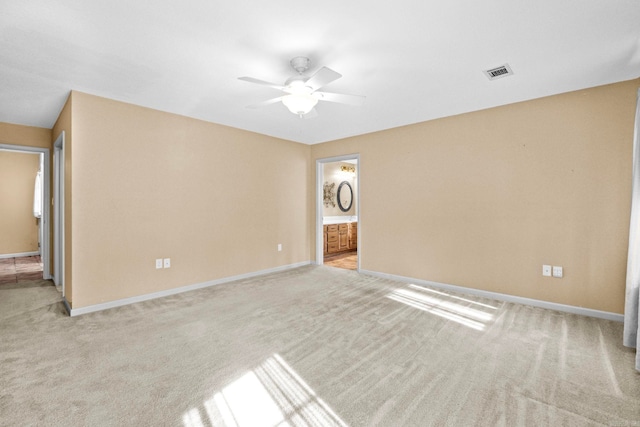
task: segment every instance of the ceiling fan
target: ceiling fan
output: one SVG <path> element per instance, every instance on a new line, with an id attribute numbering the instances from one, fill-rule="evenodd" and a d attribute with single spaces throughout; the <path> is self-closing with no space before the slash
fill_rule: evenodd
<path id="1" fill-rule="evenodd" d="M 250 77 L 238 77 L 241 80 L 274 88 L 283 91 L 285 95 L 248 106 L 248 108 L 257 108 L 279 102 L 283 103 L 292 113 L 301 117 L 316 117 L 317 113 L 314 107 L 320 101 L 325 101 L 357 106 L 363 105 L 365 96 L 341 94 L 319 91 L 324 86 L 342 77 L 342 75 L 326 67 L 321 68 L 311 76 L 306 76 L 302 74 L 309 68 L 310 62 L 309 58 L 303 57 L 295 57 L 289 63 L 298 74 L 286 80 L 284 86 Z"/>

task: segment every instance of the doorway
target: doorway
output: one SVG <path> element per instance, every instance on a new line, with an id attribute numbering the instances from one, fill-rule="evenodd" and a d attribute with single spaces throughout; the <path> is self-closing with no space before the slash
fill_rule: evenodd
<path id="1" fill-rule="evenodd" d="M 54 184 L 53 212 L 54 234 L 54 252 L 53 250 L 54 273 L 53 280 L 55 285 L 61 289 L 63 298 L 65 297 L 64 274 L 64 209 L 64 203 L 65 187 L 64 183 L 65 171 L 65 133 L 63 130 L 54 143 L 54 151 L 53 164 L 54 170 L 53 174 Z"/>
<path id="2" fill-rule="evenodd" d="M 361 243 L 360 208 L 360 181 L 359 177 L 360 161 L 358 154 L 341 156 L 316 160 L 316 264 L 320 265 L 324 264 L 334 267 L 360 271 L 360 265 L 362 249 Z"/>
<path id="3" fill-rule="evenodd" d="M 38 228 L 37 232 L 39 241 L 37 251 L 22 253 L 17 253 L 5 254 L 4 258 L 13 259 L 14 265 L 17 259 L 24 259 L 27 257 L 37 257 L 42 264 L 42 273 L 41 277 L 46 280 L 51 279 L 50 269 L 49 252 L 50 254 L 49 245 L 50 230 L 49 223 L 50 188 L 49 169 L 50 171 L 49 156 L 50 150 L 46 148 L 23 146 L 0 143 L 0 150 L 11 153 L 17 153 L 37 155 L 40 174 L 41 191 L 39 194 L 41 203 L 37 204 L 41 209 L 37 212 L 34 196 L 34 221 L 37 217 L 38 224 Z M 34 174 L 34 184 L 37 179 Z"/>

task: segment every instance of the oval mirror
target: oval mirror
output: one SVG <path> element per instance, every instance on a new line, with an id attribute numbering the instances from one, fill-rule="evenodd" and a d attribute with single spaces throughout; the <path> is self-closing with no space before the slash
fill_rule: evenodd
<path id="1" fill-rule="evenodd" d="M 341 211 L 346 212 L 350 210 L 352 206 L 353 202 L 353 191 L 351 185 L 346 181 L 342 181 L 339 186 L 337 193 L 338 205 Z"/>

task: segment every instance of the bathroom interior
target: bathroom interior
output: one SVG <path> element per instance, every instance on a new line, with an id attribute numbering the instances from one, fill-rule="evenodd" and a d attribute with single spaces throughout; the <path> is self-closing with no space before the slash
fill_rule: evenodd
<path id="1" fill-rule="evenodd" d="M 357 179 L 358 168 L 357 159 L 341 161 L 323 164 L 323 224 L 324 264 L 333 267 L 353 270 L 357 270 L 358 252 L 358 230 Z"/>
<path id="2" fill-rule="evenodd" d="M 13 284 L 29 280 L 43 279 L 42 248 L 44 227 L 41 219 L 43 214 L 43 192 L 44 154 L 40 153 L 14 149 L 0 148 L 0 192 L 3 201 L 0 206 L 0 285 Z"/>

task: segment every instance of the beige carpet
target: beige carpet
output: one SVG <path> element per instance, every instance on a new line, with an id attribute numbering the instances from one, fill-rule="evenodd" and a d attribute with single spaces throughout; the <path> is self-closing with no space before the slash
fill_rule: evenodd
<path id="1" fill-rule="evenodd" d="M 59 426 L 246 426 L 250 425 L 331 426 L 531 426 L 640 425 L 640 376 L 633 368 L 634 352 L 621 346 L 622 324 L 462 295 L 455 295 L 327 267 L 311 266 L 73 318 L 64 315 L 58 292 L 49 282 L 37 281 L 0 286 L 0 426 L 46 425 Z"/>

